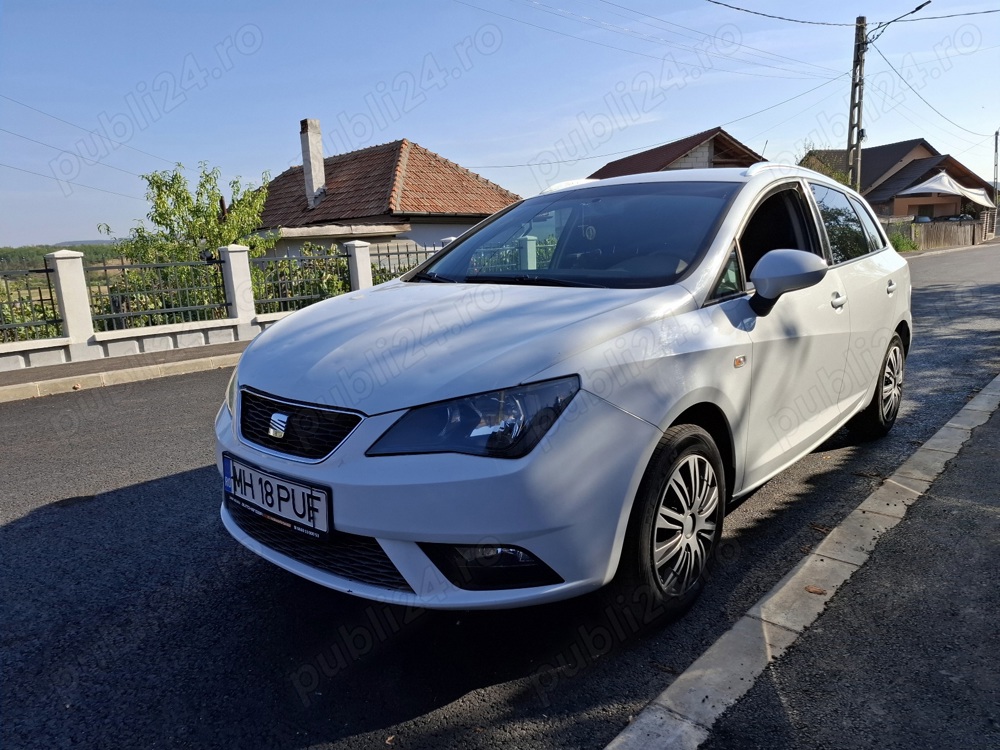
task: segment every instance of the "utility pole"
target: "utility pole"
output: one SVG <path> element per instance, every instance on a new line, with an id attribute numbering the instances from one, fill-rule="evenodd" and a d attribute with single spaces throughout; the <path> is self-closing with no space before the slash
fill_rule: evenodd
<path id="1" fill-rule="evenodd" d="M 1000 129 L 999 127 L 994 136 L 994 176 L 993 185 L 994 189 L 993 198 L 993 202 L 995 207 L 993 211 L 993 232 L 994 236 L 1000 235 L 1000 229 L 997 225 L 1000 218 L 1000 195 L 998 195 L 998 162 L 998 155 L 1000 155 Z"/>
<path id="2" fill-rule="evenodd" d="M 914 14 L 930 4 L 931 0 L 927 0 L 913 10 L 887 22 L 876 23 L 870 35 L 867 31 L 866 17 L 860 16 L 856 18 L 851 96 L 849 114 L 847 157 L 849 176 L 848 185 L 860 193 L 861 190 L 861 162 L 862 142 L 865 138 L 865 132 L 862 124 L 864 83 L 864 61 L 868 45 L 880 37 L 889 25 L 909 15 Z"/>
<path id="3" fill-rule="evenodd" d="M 861 142 L 865 136 L 862 124 L 864 81 L 864 61 L 868 43 L 866 17 L 860 15 L 856 20 L 849 118 L 847 160 L 849 176 L 848 185 L 859 193 L 861 188 Z"/>

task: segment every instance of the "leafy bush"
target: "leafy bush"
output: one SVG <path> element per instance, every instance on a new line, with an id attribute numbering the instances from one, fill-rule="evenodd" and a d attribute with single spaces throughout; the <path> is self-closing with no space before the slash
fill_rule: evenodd
<path id="1" fill-rule="evenodd" d="M 892 245 L 897 252 L 906 252 L 915 251 L 920 249 L 919 244 L 913 240 L 897 231 L 889 234 L 889 239 Z"/>
<path id="2" fill-rule="evenodd" d="M 0 287 L 0 326 L 17 326 L 13 328 L 0 328 L 0 343 L 4 343 L 57 337 L 61 336 L 61 326 L 55 323 L 46 323 L 39 325 L 25 325 L 41 321 L 48 321 L 59 316 L 53 301 L 45 301 L 40 297 L 36 300 L 26 285 L 19 280 L 7 279 Z"/>
<path id="3" fill-rule="evenodd" d="M 298 257 L 251 260 L 251 270 L 256 310 L 258 314 L 293 311 L 318 301 L 350 291 L 350 279 L 347 258 L 337 254 L 334 247 L 328 248 L 308 242 L 301 247 Z"/>

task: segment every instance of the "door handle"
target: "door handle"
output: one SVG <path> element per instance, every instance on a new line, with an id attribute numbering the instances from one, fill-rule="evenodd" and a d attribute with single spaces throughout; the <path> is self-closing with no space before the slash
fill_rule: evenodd
<path id="1" fill-rule="evenodd" d="M 831 304 L 834 309 L 839 309 L 845 306 L 848 300 L 847 295 L 842 295 L 838 292 L 835 292 L 831 300 Z"/>
<path id="2" fill-rule="evenodd" d="M 896 289 L 897 285 L 891 278 L 888 282 L 886 290 L 887 294 L 891 295 Z"/>

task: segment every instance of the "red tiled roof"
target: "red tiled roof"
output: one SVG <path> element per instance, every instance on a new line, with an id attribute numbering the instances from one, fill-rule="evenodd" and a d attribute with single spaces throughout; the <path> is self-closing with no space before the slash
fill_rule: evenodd
<path id="1" fill-rule="evenodd" d="M 395 141 L 324 159 L 326 194 L 314 209 L 309 209 L 306 199 L 302 165 L 290 168 L 269 183 L 267 199 L 262 217 L 263 228 L 300 227 L 319 224 L 350 223 L 368 219 L 396 220 L 413 214 L 454 215 L 484 218 L 518 200 L 519 196 L 444 158 L 406 139 Z"/>
<path id="2" fill-rule="evenodd" d="M 762 156 L 754 152 L 731 136 L 719 126 L 697 134 L 610 162 L 592 174 L 591 178 L 600 179 L 627 175 L 661 171 L 667 168 L 674 162 L 710 139 L 717 138 L 720 155 L 731 157 L 724 160 L 735 162 L 724 166 L 747 166 L 763 160 Z"/>

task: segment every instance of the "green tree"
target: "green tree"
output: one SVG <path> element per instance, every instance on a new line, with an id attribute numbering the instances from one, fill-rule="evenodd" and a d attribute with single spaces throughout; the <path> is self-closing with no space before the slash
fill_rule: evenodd
<path id="1" fill-rule="evenodd" d="M 267 192 L 268 173 L 263 173 L 261 186 L 243 185 L 238 177 L 229 182 L 230 196 L 228 205 L 219 185 L 220 171 L 202 162 L 199 166 L 199 180 L 193 191 L 179 163 L 173 171 L 158 171 L 142 176 L 147 184 L 146 198 L 152 204 L 147 216 L 153 227 L 148 227 L 140 221 L 125 238 L 116 238 L 115 247 L 131 263 L 155 263 L 193 261 L 199 259 L 203 250 L 214 252 L 218 247 L 235 243 L 247 245 L 253 257 L 260 256 L 275 245 L 278 238 L 276 233 L 258 233 Z M 112 232 L 108 224 L 100 224 L 99 229 L 110 236 Z"/>
<path id="2" fill-rule="evenodd" d="M 811 169 L 827 176 L 849 187 L 849 173 L 840 169 L 824 160 L 820 152 L 817 150 L 812 142 L 807 140 L 802 143 L 803 153 L 797 160 L 798 165 Z"/>
<path id="3" fill-rule="evenodd" d="M 143 176 L 147 184 L 146 196 L 152 206 L 147 215 L 151 227 L 140 221 L 125 238 L 116 238 L 114 248 L 127 263 L 122 267 L 103 268 L 93 273 L 90 281 L 91 303 L 97 330 L 180 323 L 226 316 L 226 308 L 220 267 L 199 262 L 215 253 L 218 247 L 233 244 L 249 246 L 251 256 L 261 256 L 277 242 L 277 233 L 258 233 L 267 192 L 268 174 L 264 173 L 261 186 L 243 185 L 238 177 L 229 183 L 230 197 L 228 205 L 219 185 L 220 171 L 203 162 L 199 166 L 198 184 L 192 190 L 179 163 L 174 170 L 154 172 Z M 109 236 L 112 232 L 107 223 L 98 228 Z"/>

